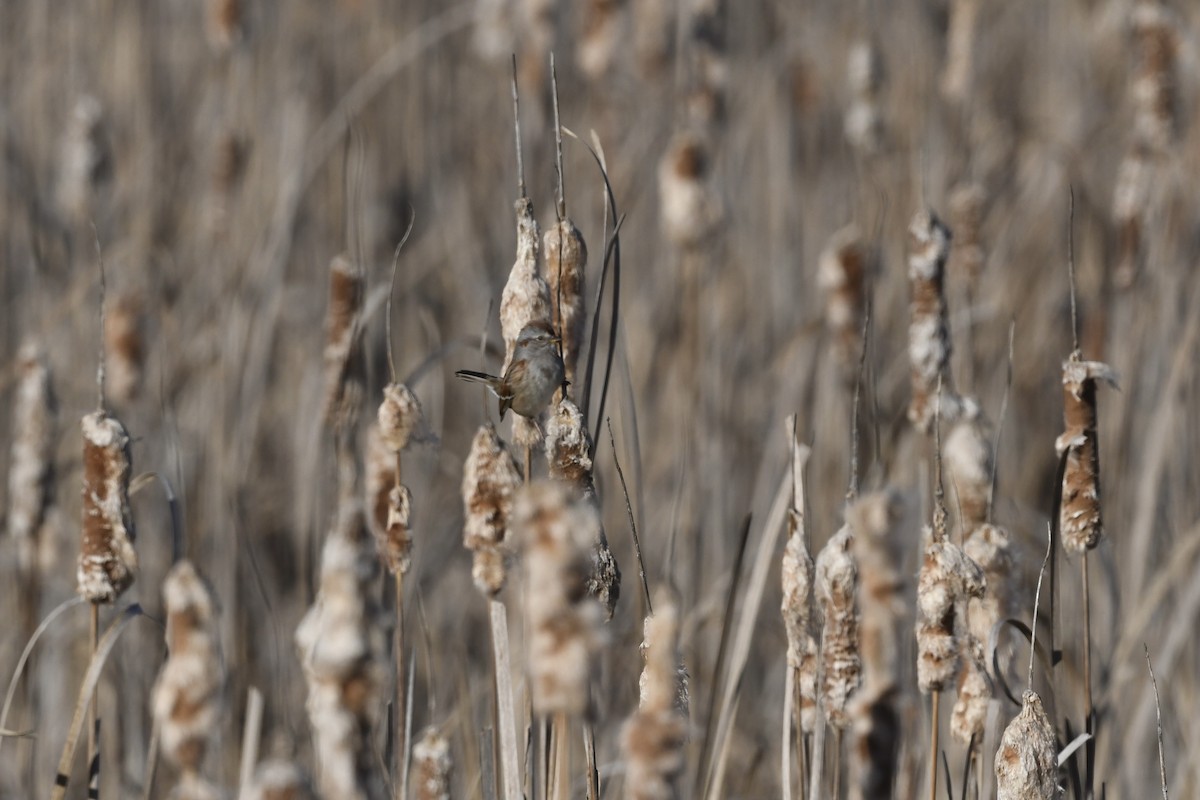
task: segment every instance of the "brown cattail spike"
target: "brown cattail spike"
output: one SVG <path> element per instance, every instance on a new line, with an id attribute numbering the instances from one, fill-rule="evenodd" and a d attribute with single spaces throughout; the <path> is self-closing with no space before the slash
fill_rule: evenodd
<path id="1" fill-rule="evenodd" d="M 26 575 L 32 570 L 37 549 L 38 534 L 52 498 L 53 455 L 57 408 L 51 385 L 51 374 L 40 347 L 32 343 L 25 343 L 19 353 L 17 386 L 13 402 L 11 463 L 8 479 L 8 534 L 16 545 L 19 572 Z"/>
<path id="2" fill-rule="evenodd" d="M 172 568 L 164 582 L 163 595 L 167 618 L 167 635 L 168 657 L 153 691 L 152 711 L 159 730 L 162 753 L 185 773 L 198 773 L 210 739 L 217 733 L 222 703 L 222 664 L 216 628 L 216 609 L 211 590 L 189 561 L 181 561 Z"/>
<path id="3" fill-rule="evenodd" d="M 857 374 L 857 362 L 861 347 L 862 316 L 864 312 L 865 284 L 868 255 L 858 227 L 852 224 L 837 231 L 830 239 L 818 261 L 818 285 L 825 294 L 825 324 L 834 339 L 834 351 L 844 382 L 852 384 Z"/>
<path id="4" fill-rule="evenodd" d="M 922 432 L 927 434 L 932 431 L 939 380 L 946 373 L 951 353 L 951 345 L 943 287 L 944 269 L 950 245 L 950 232 L 930 210 L 923 210 L 915 215 L 909 228 L 910 242 L 908 273 L 911 290 L 909 341 L 912 393 L 908 413 L 909 420 Z M 942 397 L 941 415 L 944 420 L 953 420 L 957 415 L 950 398 L 946 392 Z"/>
<path id="5" fill-rule="evenodd" d="M 917 601 L 918 685 L 922 692 L 941 691 L 951 686 L 958 674 L 960 646 L 959 631 L 960 621 L 967 598 L 981 596 L 987 586 L 981 569 L 956 545 L 936 529 L 926 529 L 927 543 L 918 582 Z"/>
<path id="6" fill-rule="evenodd" d="M 406 448 L 422 421 L 422 409 L 419 401 L 409 388 L 401 383 L 389 383 L 384 389 L 384 399 L 380 405 L 377 416 L 377 421 L 382 441 L 391 452 L 398 454 Z"/>
<path id="7" fill-rule="evenodd" d="M 543 244 L 551 303 L 553 325 L 561 337 L 563 357 L 567 381 L 573 383 L 585 332 L 586 310 L 584 293 L 587 250 L 582 235 L 570 219 L 564 219 L 546 232 Z"/>
<path id="8" fill-rule="evenodd" d="M 829 541 L 821 551 L 816 562 L 816 597 L 824 617 L 824 633 L 821 651 L 821 704 L 828 722 L 837 729 L 845 729 L 850 721 L 848 710 L 850 699 L 861 683 L 862 675 L 861 651 L 859 639 L 859 610 L 857 604 L 858 572 L 853 553 L 854 537 L 850 526 L 844 526 Z"/>
<path id="9" fill-rule="evenodd" d="M 476 587 L 488 597 L 496 597 L 506 581 L 505 558 L 512 549 L 508 532 L 514 494 L 521 485 L 521 477 L 516 464 L 491 424 L 485 424 L 477 432 L 464 467 L 462 490 L 465 520 L 464 527 L 464 546 L 474 554 L 473 576 Z"/>
<path id="10" fill-rule="evenodd" d="M 412 753 L 414 776 L 414 797 L 418 800 L 450 800 L 450 773 L 452 766 L 449 741 L 435 727 L 427 729 L 413 747 Z"/>
<path id="11" fill-rule="evenodd" d="M 859 601 L 861 612 L 861 650 L 864 666 L 864 682 L 878 693 L 898 681 L 900 643 L 897 637 L 897 620 L 905 611 L 905 604 L 901 595 L 903 582 L 895 566 L 902 561 L 901 549 L 907 537 L 903 523 L 907 509 L 903 496 L 898 491 L 886 489 L 865 495 L 850 504 L 846 511 L 846 521 L 854 533 L 854 544 L 859 576 Z"/>
<path id="12" fill-rule="evenodd" d="M 332 260 L 330 268 L 329 303 L 326 318 L 326 343 L 324 353 L 326 384 L 324 418 L 337 432 L 352 429 L 356 421 L 362 399 L 361 366 L 358 362 L 358 349 L 365 278 L 364 269 L 345 255 L 338 255 Z"/>
<path id="13" fill-rule="evenodd" d="M 972 282 L 976 281 L 982 272 L 985 258 L 981 237 L 985 195 L 983 189 L 978 183 L 968 182 L 956 186 L 949 198 L 950 219 L 953 226 L 955 243 L 950 255 L 949 269 L 953 273 L 961 276 Z M 973 4 L 978 0 L 965 0 Z"/>
<path id="14" fill-rule="evenodd" d="M 956 495 L 960 529 L 964 539 L 987 520 L 994 462 L 992 441 L 988 424 L 975 400 L 969 397 L 961 399 L 961 417 L 954 424 L 945 441 L 944 456 L 950 484 Z"/>
<path id="15" fill-rule="evenodd" d="M 1022 709 L 1005 730 L 995 760 L 995 773 L 997 780 L 998 800 L 1053 800 L 1061 795 L 1057 780 L 1056 741 L 1054 729 L 1046 713 L 1040 695 L 1028 689 L 1022 696 Z"/>
<path id="16" fill-rule="evenodd" d="M 1056 449 L 1060 457 L 1066 453 L 1066 468 L 1064 473 L 1060 509 L 1060 528 L 1065 549 L 1078 553 L 1095 548 L 1102 536 L 1097 431 L 1096 387 L 1099 380 L 1115 385 L 1115 375 L 1108 366 L 1097 362 L 1085 362 L 1076 351 L 1063 365 L 1064 411 L 1065 432 L 1056 440 Z"/>
<path id="17" fill-rule="evenodd" d="M 782 597 L 781 609 L 788 641 L 787 656 L 788 668 L 796 671 L 799 689 L 799 714 L 801 729 L 805 734 L 815 730 L 817 719 L 817 672 L 818 646 L 817 637 L 818 623 L 814 617 L 813 590 L 815 567 L 806 547 L 803 514 L 799 509 L 791 509 L 789 516 L 789 537 L 785 547 L 782 563 Z"/>
<path id="18" fill-rule="evenodd" d="M 138 566 L 137 555 L 133 547 L 134 531 L 128 496 L 131 467 L 128 436 L 121 423 L 103 411 L 96 411 L 82 418 L 82 427 L 84 439 L 83 468 L 84 472 L 82 538 L 78 566 L 78 594 L 91 603 L 111 603 L 132 584 Z"/>

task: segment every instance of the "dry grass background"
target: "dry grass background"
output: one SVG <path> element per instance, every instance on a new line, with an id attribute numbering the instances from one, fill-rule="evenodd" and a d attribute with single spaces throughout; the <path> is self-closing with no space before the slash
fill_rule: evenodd
<path id="1" fill-rule="evenodd" d="M 681 796 L 700 796 L 695 776 L 742 517 L 753 512 L 747 563 L 764 540 L 768 507 L 791 459 L 781 420 L 797 413 L 799 438 L 810 445 L 807 525 L 815 551 L 840 527 L 849 469 L 851 390 L 824 322 L 818 258 L 835 231 L 854 221 L 865 236 L 873 315 L 860 414 L 862 490 L 896 486 L 911 505 L 897 568 L 911 614 L 921 547 L 916 520 L 930 520 L 930 448 L 908 424 L 906 227 L 925 203 L 950 223 L 950 192 L 967 179 L 981 186 L 983 267 L 973 289 L 952 265 L 947 281 L 955 381 L 995 422 L 1001 414 L 1012 323 L 1012 388 L 998 445 L 995 519 L 1012 530 L 1018 553 L 1011 577 L 1025 620 L 1055 496 L 1055 438 L 1062 430 L 1061 362 L 1072 349 L 1067 267 L 1068 196 L 1074 190 L 1074 242 L 1082 352 L 1119 373 L 1120 391 L 1100 390 L 1099 429 L 1106 538 L 1092 556 L 1093 685 L 1099 717 L 1098 775 L 1114 798 L 1158 792 L 1153 698 L 1141 646 L 1150 648 L 1162 697 L 1166 772 L 1174 797 L 1200 797 L 1200 580 L 1199 420 L 1200 208 L 1193 186 L 1200 174 L 1200 13 L 1175 2 L 1172 132 L 1146 159 L 1138 273 L 1130 286 L 1122 281 L 1122 229 L 1111 213 L 1120 164 L 1134 141 L 1139 50 L 1126 0 L 980 3 L 969 88 L 957 103 L 942 92 L 951 9 L 945 1 L 729 3 L 720 26 L 725 80 L 707 179 L 725 218 L 697 248 L 672 245 L 660 222 L 659 162 L 687 122 L 697 43 L 680 22 L 660 70 L 642 71 L 627 27 L 615 40 L 611 68 L 592 78 L 577 63 L 591 3 L 559 4 L 549 43 L 511 8 L 492 26 L 473 4 L 355 0 L 245 4 L 231 45 L 208 16 L 237 4 L 87 0 L 64 7 L 13 1 L 0 7 L 0 398 L 0 451 L 10 453 L 23 341 L 44 347 L 58 405 L 52 500 L 31 570 L 20 573 L 16 540 L 2 540 L 0 674 L 7 679 L 35 622 L 74 592 L 82 466 L 78 420 L 93 409 L 99 336 L 97 238 L 104 254 L 109 304 L 109 404 L 131 435 L 134 472 L 158 474 L 132 497 L 141 572 L 125 598 L 165 621 L 161 584 L 175 558 L 190 557 L 216 590 L 227 703 L 204 772 L 233 794 L 249 688 L 265 694 L 261 752 L 313 767 L 304 682 L 292 635 L 316 591 L 318 558 L 337 500 L 333 441 L 322 422 L 324 320 L 330 259 L 347 248 L 367 268 L 366 405 L 373 409 L 387 380 L 384 305 L 392 252 L 414 214 L 391 307 L 396 367 L 424 406 L 429 435 L 405 452 L 404 480 L 413 493 L 413 567 L 406 582 L 406 633 L 415 665 L 414 730 L 438 723 L 450 741 L 452 797 L 479 797 L 480 729 L 491 726 L 490 630 L 462 543 L 461 466 L 482 416 L 478 390 L 453 380 L 455 368 L 480 368 L 479 333 L 498 341 L 497 306 L 513 255 L 516 178 L 507 52 L 520 54 L 526 183 L 544 229 L 554 223 L 554 156 L 546 49 L 556 51 L 563 126 L 601 141 L 623 223 L 620 332 L 608 404 L 617 449 L 594 417 L 596 478 L 606 531 L 626 579 L 595 679 L 597 751 L 604 796 L 617 797 L 622 779 L 621 724 L 636 706 L 643 607 L 615 457 L 628 480 L 651 589 L 670 582 L 679 590 L 680 649 L 691 676 L 691 743 Z M 0 797 L 46 795 L 86 661 L 86 614 L 73 608 L 39 644 L 7 727 L 37 732 L 0 752 Z M 785 650 L 776 551 L 741 685 L 723 797 L 777 797 Z M 100 682 L 105 797 L 136 797 L 142 790 L 152 688 L 165 652 L 162 627 L 139 619 L 120 640 Z M 1075 557 L 1062 557 L 1055 622 L 1064 652 L 1048 711 L 1080 729 L 1079 577 Z M 589 307 L 603 254 L 603 184 L 585 148 L 565 140 L 567 202 L 589 246 Z M 873 155 L 847 142 L 843 120 L 853 98 L 847 62 L 857 42 L 873 42 L 883 68 L 875 96 L 882 132 Z M 903 622 L 902 795 L 920 791 L 929 712 L 916 694 L 910 621 Z M 479 28 L 500 37 L 496 56 L 479 53 Z M 620 26 L 645 2 L 614 3 Z M 963 749 L 947 744 L 957 787 Z M 6 482 L 0 497 L 10 523 L 15 503 Z M 161 488 L 174 487 L 177 523 Z M 1018 710 L 1002 700 L 1000 725 Z"/>

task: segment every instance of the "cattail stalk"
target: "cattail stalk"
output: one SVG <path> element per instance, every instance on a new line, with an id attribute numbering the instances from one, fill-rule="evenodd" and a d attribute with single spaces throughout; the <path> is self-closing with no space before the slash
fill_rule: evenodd
<path id="1" fill-rule="evenodd" d="M 804 472 L 810 452 L 809 448 L 795 440 L 796 417 L 789 416 L 786 423 L 792 455 L 792 500 L 788 515 L 788 536 L 781 564 L 781 581 L 782 593 L 781 610 L 788 642 L 786 654 L 787 673 L 785 705 L 791 708 L 791 719 L 785 720 L 783 759 L 785 777 L 790 769 L 792 750 L 789 742 L 793 729 L 797 738 L 795 749 L 800 769 L 800 786 L 805 784 L 805 740 L 815 729 L 817 721 L 818 624 L 813 603 L 814 563 L 809 553 L 805 520 Z"/>
<path id="2" fill-rule="evenodd" d="M 273 759 L 263 762 L 257 769 L 254 782 L 245 796 L 245 800 L 314 800 L 314 796 L 308 782 L 297 766 L 288 760 Z"/>

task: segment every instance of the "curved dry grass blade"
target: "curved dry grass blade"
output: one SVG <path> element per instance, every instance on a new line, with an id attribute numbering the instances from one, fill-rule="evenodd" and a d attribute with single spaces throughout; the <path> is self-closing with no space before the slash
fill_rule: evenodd
<path id="1" fill-rule="evenodd" d="M 606 421 L 610 437 L 610 442 L 614 452 L 613 458 L 615 467 L 622 489 L 636 555 L 643 592 L 643 596 L 648 614 L 652 614 L 653 612 L 645 566 L 637 527 L 632 510 L 629 494 L 623 471 L 617 457 L 617 450 L 610 417 Z"/>
<path id="2" fill-rule="evenodd" d="M 7 718 L 17 685 L 34 647 L 41 636 L 49 627 L 58 616 L 73 607 L 85 603 L 84 599 L 78 596 L 73 596 L 52 610 L 35 630 L 26 644 L 19 659 L 5 695 L 3 708 L 0 712 L 0 729 L 5 729 Z M 0 749 L 3 748 L 4 739 L 9 737 L 0 737 Z"/>
<path id="3" fill-rule="evenodd" d="M 1033 637 L 1031 629 L 1022 621 L 1015 618 L 1008 618 L 999 621 L 994 625 L 990 633 L 987 647 L 989 655 L 987 660 L 992 664 L 993 675 L 999 683 L 1002 692 L 1016 706 L 1021 706 L 1021 702 L 1013 693 L 1007 683 L 1004 670 L 999 659 L 999 633 L 1006 626 L 1011 626 L 1021 633 L 1026 639 L 1032 643 Z M 1052 675 L 1052 665 L 1043 646 L 1039 643 L 1035 648 L 1038 659 L 1048 675 Z M 1058 660 L 1056 657 L 1053 664 L 1057 664 Z"/>
<path id="4" fill-rule="evenodd" d="M 1161 707 L 1157 683 L 1147 645 L 1143 643 L 1145 658 L 1154 693 L 1157 728 L 1157 742 L 1158 762 L 1160 777 L 1160 782 L 1163 800 L 1169 800 L 1165 764 Z"/>
<path id="5" fill-rule="evenodd" d="M 122 611 L 121 615 L 112 623 L 98 643 L 84 677 L 66 741 L 60 758 L 51 796 L 51 800 L 64 800 L 69 782 L 70 768 L 91 700 L 99 680 L 104 664 L 121 634 L 135 618 L 144 615 L 140 605 L 134 603 Z"/>

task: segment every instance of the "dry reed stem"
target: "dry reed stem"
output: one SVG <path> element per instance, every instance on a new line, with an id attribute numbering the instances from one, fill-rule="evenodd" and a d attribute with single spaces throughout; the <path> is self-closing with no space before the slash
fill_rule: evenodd
<path id="1" fill-rule="evenodd" d="M 593 478 L 592 445 L 591 438 L 583 424 L 582 415 L 574 403 L 567 398 L 557 404 L 547 421 L 545 431 L 545 445 L 550 477 L 571 487 L 584 500 L 600 511 Z M 604 607 L 607 621 L 611 620 L 620 595 L 620 570 L 608 544 L 602 524 L 597 539 L 591 547 L 592 568 L 588 578 L 588 593 Z"/>
<path id="2" fill-rule="evenodd" d="M 127 404 L 136 398 L 141 388 L 145 350 L 142 327 L 142 302 L 136 294 L 124 294 L 106 308 L 104 320 L 105 358 L 106 377 L 105 396 L 119 404 Z"/>
<path id="3" fill-rule="evenodd" d="M 322 795 L 353 800 L 377 797 L 373 775 L 375 759 L 369 739 L 381 701 L 381 687 L 384 681 L 382 616 L 375 598 L 376 561 L 360 506 L 351 498 L 343 497 L 334 528 L 327 538 L 322 553 L 320 583 L 316 600 L 299 624 L 295 637 L 308 689 L 307 710 L 311 724 L 318 764 L 318 784 Z"/>
<path id="4" fill-rule="evenodd" d="M 598 535 L 599 518 L 593 505 L 572 499 L 567 488 L 556 482 L 537 482 L 522 488 L 513 504 L 513 529 L 519 532 L 527 581 L 526 609 L 530 680 L 533 709 L 542 719 L 555 714 L 582 715 L 589 710 L 589 680 L 600 641 L 599 624 L 602 613 L 599 604 L 587 596 L 587 579 L 590 569 L 589 552 Z"/>
<path id="5" fill-rule="evenodd" d="M 685 251 L 698 250 L 718 231 L 724 218 L 724 211 L 719 197 L 709 182 L 710 160 L 710 147 L 703 138 L 693 133 L 685 132 L 677 135 L 669 145 L 658 169 L 661 220 L 665 235 L 677 247 Z"/>
<path id="6" fill-rule="evenodd" d="M 908 349 L 911 368 L 912 395 L 907 416 L 919 431 L 929 434 L 933 428 L 939 381 L 947 372 L 951 353 L 951 345 L 943 287 L 944 269 L 950 246 L 950 232 L 930 210 L 922 210 L 915 215 L 909 227 L 910 241 L 908 272 L 911 291 L 909 339 Z M 941 402 L 941 418 L 950 422 L 958 417 L 952 393 L 945 392 Z"/>
<path id="7" fill-rule="evenodd" d="M 223 671 L 216 621 L 217 610 L 212 591 L 190 561 L 183 560 L 175 565 L 164 580 L 163 597 L 167 616 L 166 635 L 168 656 L 153 690 L 151 709 L 160 733 L 160 745 L 162 754 L 186 774 L 199 772 L 209 741 L 217 734 L 222 711 Z"/>
<path id="8" fill-rule="evenodd" d="M 491 424 L 484 424 L 477 432 L 464 467 L 462 490 L 464 506 L 464 546 L 473 553 L 474 562 L 472 574 L 476 587 L 488 597 L 494 598 L 503 587 L 507 576 L 506 559 L 512 548 L 508 533 L 514 495 L 522 481 L 516 464 Z"/>
<path id="9" fill-rule="evenodd" d="M 1095 548 L 1102 537 L 1097 429 L 1096 389 L 1098 379 L 1115 385 L 1115 375 L 1106 364 L 1082 361 L 1077 350 L 1063 365 L 1064 413 L 1064 432 L 1056 441 L 1056 450 L 1060 456 L 1065 452 L 1067 461 L 1063 479 L 1060 513 L 1060 529 L 1064 546 L 1068 551 L 1079 553 Z"/>
<path id="10" fill-rule="evenodd" d="M 851 99 L 844 118 L 844 132 L 848 142 L 864 157 L 874 156 L 881 150 L 883 142 L 883 126 L 879 103 L 885 76 L 878 48 L 869 40 L 858 40 L 851 46 L 847 59 L 847 83 Z"/>
<path id="11" fill-rule="evenodd" d="M 363 389 L 357 355 L 365 281 L 365 271 L 345 254 L 340 254 L 333 259 L 330 266 L 329 301 L 325 322 L 326 338 L 324 357 L 326 386 L 325 391 L 324 420 L 336 431 L 350 430 L 357 420 L 363 393 Z"/>
<path id="12" fill-rule="evenodd" d="M 856 377 L 865 300 L 865 284 L 868 258 L 867 249 L 857 226 L 852 224 L 841 228 L 832 236 L 819 257 L 817 282 L 825 297 L 824 313 L 826 326 L 833 338 L 835 355 L 844 381 L 851 385 Z"/>
<path id="13" fill-rule="evenodd" d="M 1061 794 L 1057 784 L 1056 741 L 1053 727 L 1046 713 L 1040 696 L 1032 690 L 1026 690 L 1022 697 L 1022 710 L 1005 729 L 995 760 L 995 772 L 998 790 L 998 800 L 1051 800 Z"/>
<path id="14" fill-rule="evenodd" d="M 21 346 L 17 361 L 17 386 L 13 400 L 11 461 L 8 482 L 7 530 L 16 547 L 18 570 L 23 575 L 29 575 L 34 568 L 40 532 L 52 499 L 54 441 L 57 419 L 57 406 L 52 388 L 50 371 L 40 346 L 30 342 Z"/>
<path id="15" fill-rule="evenodd" d="M 862 678 L 862 666 L 859 636 L 860 614 L 857 604 L 858 572 L 853 550 L 855 538 L 850 527 L 846 524 L 829 540 L 818 556 L 815 569 L 816 579 L 815 594 L 824 618 L 824 632 L 821 650 L 821 705 L 827 721 L 837 730 L 844 730 L 851 722 L 848 711 L 851 697 L 860 686 Z"/>
<path id="16" fill-rule="evenodd" d="M 674 599 L 668 592 L 658 591 L 654 601 L 655 612 L 645 620 L 645 636 L 642 647 L 645 663 L 640 682 L 641 689 L 639 708 L 622 727 L 621 742 L 626 761 L 625 797 L 629 800 L 671 800 L 680 796 L 676 783 L 685 766 L 685 746 L 687 738 L 687 717 L 680 707 L 678 632 L 678 613 Z"/>
<path id="17" fill-rule="evenodd" d="M 955 490 L 959 514 L 958 523 L 963 541 L 987 520 L 994 462 L 991 429 L 974 398 L 964 397 L 961 401 L 961 415 L 946 438 L 943 454 L 951 485 Z"/>
<path id="18" fill-rule="evenodd" d="M 413 747 L 415 794 L 416 800 L 450 800 L 450 774 L 452 767 L 450 744 L 447 738 L 434 727 L 429 727 Z"/>
<path id="19" fill-rule="evenodd" d="M 799 509 L 789 510 L 789 537 L 786 543 L 782 561 L 782 597 L 781 609 L 788 641 L 787 654 L 787 667 L 797 673 L 799 700 L 798 715 L 801 731 L 807 734 L 813 731 L 817 722 L 818 623 L 813 605 L 813 586 L 815 567 L 806 545 L 803 516 Z"/>
<path id="20" fill-rule="evenodd" d="M 918 683 L 921 692 L 941 691 L 951 686 L 958 674 L 960 646 L 959 642 L 960 626 L 965 625 L 965 606 L 968 598 L 981 596 L 987 586 L 982 570 L 966 556 L 962 549 L 948 540 L 944 530 L 926 528 L 927 543 L 918 581 L 917 603 Z"/>
<path id="21" fill-rule="evenodd" d="M 553 325 L 562 338 L 562 350 L 567 382 L 574 383 L 579 356 L 585 334 L 586 308 L 584 293 L 587 250 L 582 234 L 570 219 L 564 219 L 546 232 L 542 243 L 552 310 Z"/>
<path id="22" fill-rule="evenodd" d="M 264 762 L 258 766 L 253 784 L 247 793 L 245 800 L 314 800 L 314 795 L 306 778 L 299 768 L 289 760 L 273 759 Z"/>
<path id="23" fill-rule="evenodd" d="M 133 547 L 134 531 L 128 496 L 131 467 L 128 435 L 120 422 L 103 411 L 97 411 L 83 417 L 83 497 L 82 534 L 77 574 L 77 593 L 91 603 L 111 603 L 133 583 L 138 566 L 137 554 Z"/>

